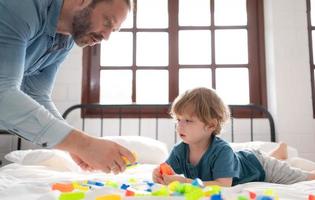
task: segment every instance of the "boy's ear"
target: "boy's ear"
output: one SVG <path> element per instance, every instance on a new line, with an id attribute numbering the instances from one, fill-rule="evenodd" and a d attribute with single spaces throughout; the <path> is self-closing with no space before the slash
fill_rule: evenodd
<path id="1" fill-rule="evenodd" d="M 211 119 L 206 127 L 207 130 L 212 132 L 213 131 L 217 128 L 218 123 L 216 119 L 213 119 L 212 121 Z"/>

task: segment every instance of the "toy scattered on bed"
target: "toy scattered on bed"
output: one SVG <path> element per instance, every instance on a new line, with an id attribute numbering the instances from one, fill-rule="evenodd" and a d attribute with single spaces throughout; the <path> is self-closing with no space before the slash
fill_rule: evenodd
<path id="1" fill-rule="evenodd" d="M 166 186 L 159 185 L 147 180 L 140 181 L 131 177 L 124 184 L 109 180 L 104 181 L 92 180 L 63 183 L 56 183 L 52 185 L 52 190 L 56 190 L 60 191 L 59 200 L 79 200 L 84 199 L 107 200 L 140 199 L 144 197 L 155 196 L 170 199 L 178 197 L 188 200 L 197 200 L 201 199 L 216 200 L 277 200 L 279 199 L 276 193 L 272 190 L 266 190 L 263 195 L 257 195 L 253 192 L 248 192 L 248 194 L 242 195 L 233 195 L 236 197 L 226 197 L 219 186 L 207 186 L 205 187 L 200 179 L 196 179 L 191 183 L 182 183 L 175 181 Z M 167 164 L 160 164 L 160 170 L 162 174 L 172 174 L 172 171 Z"/>
<path id="2" fill-rule="evenodd" d="M 60 190 L 59 200 L 79 200 L 84 199 L 107 200 L 118 200 L 127 199 L 131 197 L 134 199 L 137 197 L 139 198 L 147 196 L 155 196 L 168 198 L 175 197 L 182 197 L 187 200 L 198 200 L 200 199 L 217 200 L 278 200 L 279 198 L 273 190 L 266 190 L 263 195 L 256 195 L 256 193 L 250 192 L 246 195 L 238 195 L 233 198 L 225 198 L 219 186 L 208 186 L 204 187 L 200 179 L 196 179 L 190 184 L 185 183 L 173 182 L 167 186 L 158 185 L 150 181 L 145 181 L 139 182 L 134 179 L 130 179 L 125 183 L 120 184 L 109 180 L 107 181 L 98 181 L 92 180 L 67 183 L 56 183 L 52 185 L 52 190 Z M 313 200 L 310 197 L 309 200 Z"/>
<path id="3" fill-rule="evenodd" d="M 60 193 L 59 200 L 79 200 L 83 199 L 108 200 L 137 199 L 152 196 L 163 197 L 166 199 L 170 199 L 178 197 L 188 200 L 198 200 L 202 199 L 213 200 L 279 200 L 278 196 L 274 191 L 270 189 L 259 195 L 253 192 L 249 192 L 243 195 L 235 194 L 231 196 L 231 194 L 224 194 L 219 186 L 204 186 L 202 181 L 199 179 L 195 179 L 191 184 L 175 181 L 166 186 L 159 185 L 147 180 L 140 181 L 134 178 L 130 178 L 124 183 L 119 183 L 114 181 L 108 180 L 105 181 L 95 180 L 80 181 L 64 183 L 55 183 L 51 186 L 52 190 L 58 190 Z M 160 165 L 160 172 L 163 174 L 167 174 L 171 175 L 173 173 L 168 164 L 164 163 Z M 315 196 L 310 194 L 308 200 L 315 200 Z"/>
<path id="4" fill-rule="evenodd" d="M 219 186 L 204 186 L 202 181 L 198 178 L 192 181 L 192 183 L 181 183 L 177 181 L 172 182 L 167 186 L 163 186 L 147 180 L 141 181 L 131 178 L 125 183 L 120 183 L 109 180 L 104 181 L 94 180 L 80 181 L 64 183 L 55 183 L 51 186 L 52 190 L 56 190 L 60 191 L 59 200 L 79 200 L 84 199 L 107 200 L 120 200 L 124 199 L 148 196 L 155 196 L 168 198 L 175 197 L 183 197 L 187 200 L 197 200 L 201 199 L 218 200 L 230 200 L 234 199 L 241 200 L 279 200 L 277 194 L 272 190 L 266 190 L 263 195 L 257 195 L 253 192 L 249 192 L 245 195 L 234 195 L 238 197 L 225 197 Z M 160 166 L 160 173 L 163 174 L 172 175 L 173 171 L 167 163 L 162 163 Z M 131 163 L 126 159 L 124 159 L 128 167 L 138 166 L 138 163 Z M 310 195 L 308 200 L 315 200 L 315 196 Z"/>

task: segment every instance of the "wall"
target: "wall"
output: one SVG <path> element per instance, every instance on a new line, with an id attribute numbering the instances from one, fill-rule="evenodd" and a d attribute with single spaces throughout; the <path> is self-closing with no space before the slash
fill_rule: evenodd
<path id="1" fill-rule="evenodd" d="M 306 0 L 264 0 L 265 16 L 266 57 L 267 69 L 268 91 L 268 99 L 269 109 L 274 116 L 278 135 L 278 141 L 284 141 L 297 148 L 303 157 L 315 160 L 315 150 L 314 146 L 315 138 L 315 120 L 313 119 L 312 106 L 310 76 L 309 54 L 308 43 L 307 22 L 306 11 Z"/>

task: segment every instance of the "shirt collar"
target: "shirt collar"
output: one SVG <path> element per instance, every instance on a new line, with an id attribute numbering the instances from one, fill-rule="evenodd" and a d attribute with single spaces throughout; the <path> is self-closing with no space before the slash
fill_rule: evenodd
<path id="1" fill-rule="evenodd" d="M 63 3 L 63 0 L 52 0 L 48 12 L 47 16 L 48 22 L 46 27 L 46 31 L 50 36 L 55 37 L 57 26 L 58 21 L 60 14 Z"/>

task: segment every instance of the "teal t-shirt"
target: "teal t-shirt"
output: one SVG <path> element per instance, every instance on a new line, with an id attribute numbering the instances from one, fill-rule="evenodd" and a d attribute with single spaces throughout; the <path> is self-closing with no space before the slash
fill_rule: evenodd
<path id="1" fill-rule="evenodd" d="M 177 174 L 184 174 L 188 178 L 194 179 L 199 178 L 203 181 L 211 181 L 215 180 L 219 178 L 225 178 L 232 177 L 233 181 L 232 185 L 256 181 L 265 181 L 265 172 L 262 166 L 256 157 L 254 153 L 249 150 L 245 150 L 234 152 L 230 145 L 225 141 L 219 138 L 220 137 L 212 136 L 212 141 L 207 150 L 202 157 L 197 165 L 192 165 L 189 161 L 189 146 L 183 142 L 180 143 L 175 146 L 166 162 L 171 165 L 171 166 Z"/>

